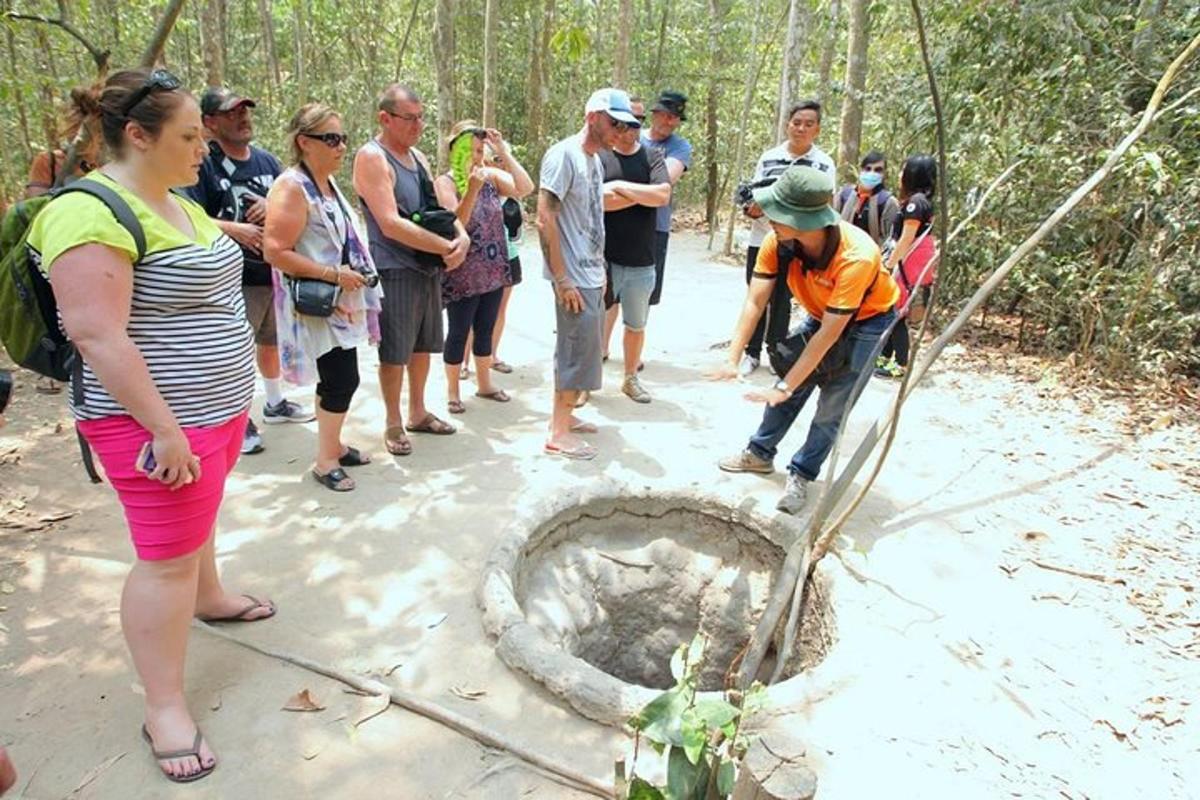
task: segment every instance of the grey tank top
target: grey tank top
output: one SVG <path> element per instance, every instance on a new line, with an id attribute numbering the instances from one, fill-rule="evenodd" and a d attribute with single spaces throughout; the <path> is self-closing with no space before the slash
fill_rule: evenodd
<path id="1" fill-rule="evenodd" d="M 378 270 L 410 269 L 424 274 L 428 271 L 419 264 L 413 249 L 385 236 L 367 205 L 360 196 L 359 201 L 364 215 L 369 241 L 370 254 Z M 394 174 L 393 193 L 400 214 L 406 217 L 420 208 L 421 200 L 419 173 L 422 167 L 414 154 L 415 169 L 410 169 L 377 141 L 372 138 L 362 149 L 373 148 L 384 155 Z"/>

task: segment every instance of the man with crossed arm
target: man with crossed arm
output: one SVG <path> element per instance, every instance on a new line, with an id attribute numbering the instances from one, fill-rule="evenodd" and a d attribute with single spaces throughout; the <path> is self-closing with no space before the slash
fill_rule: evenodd
<path id="1" fill-rule="evenodd" d="M 543 276 L 552 281 L 556 300 L 555 390 L 549 434 L 543 452 L 572 459 L 590 459 L 596 457 L 596 449 L 578 437 L 578 433 L 594 433 L 597 427 L 576 418 L 572 413 L 581 392 L 599 390 L 602 379 L 603 292 L 605 283 L 604 254 L 604 170 L 597 153 L 612 148 L 620 132 L 639 126 L 625 91 L 604 88 L 592 94 L 585 107 L 585 125 L 580 132 L 553 145 L 546 153 L 541 164 L 537 210 L 537 224 L 545 264 Z"/>

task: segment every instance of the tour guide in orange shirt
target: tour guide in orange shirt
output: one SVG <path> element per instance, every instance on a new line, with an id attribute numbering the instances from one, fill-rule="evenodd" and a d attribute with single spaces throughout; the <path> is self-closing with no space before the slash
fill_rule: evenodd
<path id="1" fill-rule="evenodd" d="M 874 365 L 868 361 L 874 346 L 893 320 L 899 289 L 882 264 L 880 250 L 867 233 L 843 221 L 830 205 L 835 187 L 832 174 L 799 164 L 788 169 L 773 185 L 754 191 L 754 199 L 774 229 L 762 243 L 747 294 L 729 349 L 728 363 L 711 374 L 711 378 L 730 380 L 738 376 L 738 362 L 779 277 L 780 261 L 785 263 L 787 286 L 810 316 L 783 342 L 775 357 L 781 376 L 770 390 L 746 394 L 748 400 L 766 403 L 762 422 L 743 451 L 718 463 L 724 471 L 770 474 L 778 447 L 813 391 L 819 387 L 818 405 L 804 445 L 790 460 L 785 492 L 776 508 L 792 515 L 803 509 L 809 484 L 815 479 L 836 438 L 844 409 L 855 401 L 854 386 L 860 374 Z"/>

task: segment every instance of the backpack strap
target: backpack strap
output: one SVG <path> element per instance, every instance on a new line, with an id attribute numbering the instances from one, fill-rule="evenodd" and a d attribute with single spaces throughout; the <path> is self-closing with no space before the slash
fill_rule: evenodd
<path id="1" fill-rule="evenodd" d="M 55 196 L 77 192 L 82 192 L 98 199 L 105 204 L 121 226 L 125 228 L 134 240 L 137 256 L 136 261 L 141 261 L 145 256 L 147 244 L 143 227 L 130 206 L 116 191 L 97 181 L 87 178 L 83 178 L 54 192 Z"/>
<path id="2" fill-rule="evenodd" d="M 116 219 L 133 238 L 137 256 L 135 263 L 143 259 L 146 252 L 146 239 L 143 227 L 130 206 L 119 194 L 106 185 L 91 179 L 83 178 L 53 192 L 55 197 L 70 193 L 81 192 L 96 198 L 105 204 Z M 96 469 L 92 450 L 76 424 L 76 433 L 83 465 L 92 483 L 103 482 Z M 72 373 L 72 385 L 76 406 L 83 406 L 83 360 L 76 351 L 71 367 Z"/>

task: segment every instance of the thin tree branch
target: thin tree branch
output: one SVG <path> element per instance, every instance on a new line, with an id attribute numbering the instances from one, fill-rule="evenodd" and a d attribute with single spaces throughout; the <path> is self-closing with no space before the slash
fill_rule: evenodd
<path id="1" fill-rule="evenodd" d="M 479 742 L 485 746 L 507 751 L 543 772 L 550 778 L 569 787 L 603 798 L 614 798 L 613 786 L 516 742 L 470 718 L 428 700 L 391 687 L 380 681 L 351 674 L 301 656 L 274 651 L 242 639 L 197 620 L 193 622 L 193 626 L 211 635 L 255 652 L 321 675 L 373 696 L 387 695 L 392 703 L 431 720 Z"/>
<path id="2" fill-rule="evenodd" d="M 140 66 L 151 70 L 161 59 L 171 32 L 183 9 L 185 0 L 171 0 L 163 11 L 150 42 L 144 51 L 139 61 Z"/>
<path id="3" fill-rule="evenodd" d="M 110 50 L 102 50 L 85 37 L 80 31 L 64 18 L 50 18 L 43 15 L 26 14 L 9 11 L 4 15 L 10 19 L 15 20 L 37 22 L 57 27 L 63 30 L 82 44 L 89 53 L 95 63 L 99 74 L 103 75 L 107 70 Z"/>

